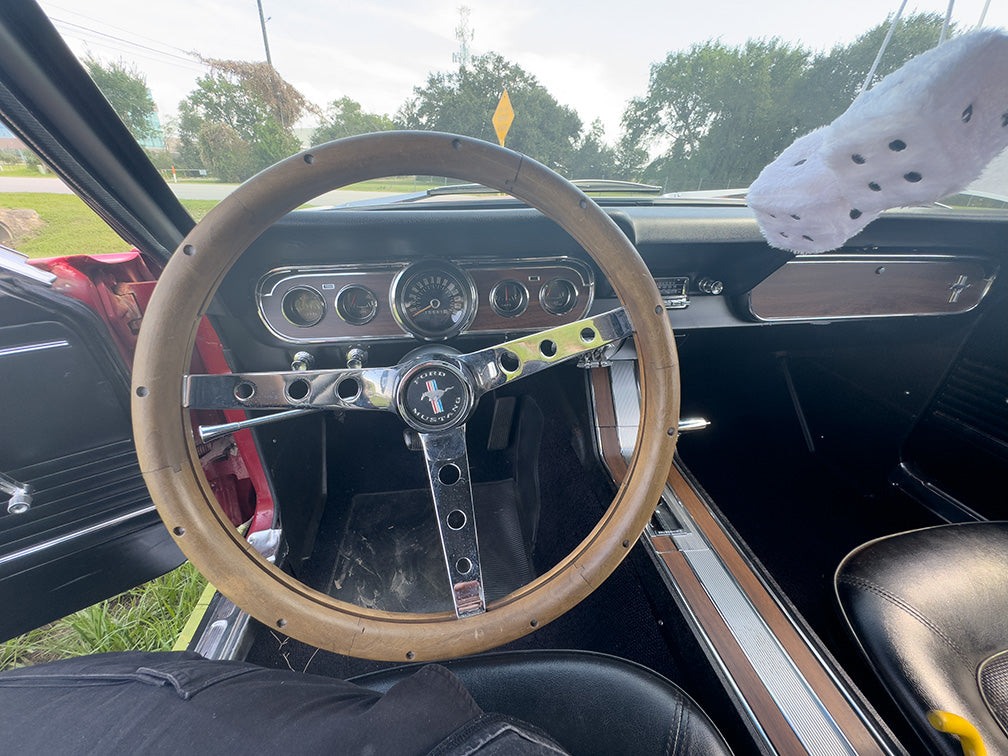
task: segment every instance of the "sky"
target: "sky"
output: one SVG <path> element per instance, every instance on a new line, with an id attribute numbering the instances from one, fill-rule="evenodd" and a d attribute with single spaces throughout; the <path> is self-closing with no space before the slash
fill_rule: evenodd
<path id="1" fill-rule="evenodd" d="M 496 52 L 533 74 L 562 104 L 575 108 L 586 126 L 600 118 L 610 141 L 618 139 L 620 119 L 628 99 L 645 94 L 650 67 L 671 52 L 714 37 L 728 44 L 777 36 L 819 51 L 850 41 L 897 10 L 900 0 L 861 0 L 785 2 L 778 0 L 502 0 L 487 2 L 480 0 L 366 0 L 362 2 L 302 0 L 262 0 L 273 66 L 310 100 L 322 106 L 345 95 L 357 101 L 368 111 L 393 115 L 431 72 L 454 70 L 453 54 L 458 52 L 459 6 L 468 6 L 472 54 Z M 40 1 L 77 56 L 91 54 L 103 60 L 124 60 L 144 73 L 162 117 L 171 117 L 205 69 L 186 53 L 197 51 L 206 58 L 265 60 L 256 0 L 175 0 L 171 3 L 145 3 L 134 0 L 92 0 L 79 6 L 72 0 Z M 951 18 L 962 27 L 972 27 L 978 22 L 986 0 L 957 0 Z M 1008 0 L 990 0 L 985 26 L 1008 27 Z M 908 2 L 904 15 L 917 11 L 944 14 L 947 6 L 942 0 Z"/>

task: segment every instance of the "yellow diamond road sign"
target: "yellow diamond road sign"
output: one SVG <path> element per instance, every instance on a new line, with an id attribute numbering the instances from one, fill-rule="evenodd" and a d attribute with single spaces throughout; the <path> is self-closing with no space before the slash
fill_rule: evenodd
<path id="1" fill-rule="evenodd" d="M 492 118 L 492 122 L 498 137 L 500 145 L 503 146 L 509 129 L 514 119 L 514 112 L 507 91 L 504 89 L 497 107 Z"/>

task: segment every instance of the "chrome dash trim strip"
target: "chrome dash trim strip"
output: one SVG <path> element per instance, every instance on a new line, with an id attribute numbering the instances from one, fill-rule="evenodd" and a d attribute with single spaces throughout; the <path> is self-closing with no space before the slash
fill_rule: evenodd
<path id="1" fill-rule="evenodd" d="M 46 342 L 41 342 L 0 349 L 0 358 L 18 355 L 31 352 L 48 350 L 66 347 L 70 346 L 69 342 L 63 339 Z"/>
<path id="2" fill-rule="evenodd" d="M 128 521 L 156 511 L 154 503 L 150 505 L 95 524 L 74 532 L 36 544 L 8 554 L 0 556 L 0 566 L 24 558 L 100 531 L 114 527 Z"/>

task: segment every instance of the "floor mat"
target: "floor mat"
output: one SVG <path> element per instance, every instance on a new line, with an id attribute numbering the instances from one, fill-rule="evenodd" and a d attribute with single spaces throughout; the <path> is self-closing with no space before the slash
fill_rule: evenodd
<path id="1" fill-rule="evenodd" d="M 369 608 L 400 612 L 436 612 L 453 610 L 445 564 L 429 489 L 420 489 L 353 496 L 346 532 L 338 548 L 334 567 L 324 590 L 335 598 Z M 506 480 L 474 485 L 474 503 L 486 600 L 491 601 L 504 596 L 531 580 L 534 574 L 517 513 L 517 496 L 514 480 Z"/>

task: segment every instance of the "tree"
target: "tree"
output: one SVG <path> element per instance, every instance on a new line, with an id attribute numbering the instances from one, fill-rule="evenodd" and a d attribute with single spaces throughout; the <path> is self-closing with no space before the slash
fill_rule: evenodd
<path id="1" fill-rule="evenodd" d="M 652 66 L 647 96 L 632 100 L 624 115 L 624 151 L 633 154 L 631 146 L 660 148 L 661 156 L 645 169 L 643 178 L 663 184 L 668 189 L 697 189 L 714 182 L 718 187 L 752 180 L 760 168 L 795 138 L 798 126 L 786 107 L 809 58 L 808 52 L 774 39 L 747 42 L 744 46 L 729 47 L 715 40 L 695 45 L 686 52 L 670 53 L 663 62 Z"/>
<path id="2" fill-rule="evenodd" d="M 184 164 L 204 166 L 213 174 L 226 181 L 241 181 L 302 148 L 291 127 L 305 110 L 315 110 L 304 97 L 265 63 L 207 60 L 215 69 L 197 80 L 197 87 L 180 103 L 178 127 L 180 157 Z"/>
<path id="3" fill-rule="evenodd" d="M 395 129 L 395 122 L 387 116 L 363 111 L 361 104 L 345 96 L 329 105 L 318 128 L 312 133 L 311 144 L 315 145 L 350 136 Z"/>
<path id="4" fill-rule="evenodd" d="M 506 146 L 524 153 L 565 174 L 569 174 L 569 168 L 579 142 L 582 123 L 575 110 L 561 104 L 529 73 L 495 53 L 471 58 L 469 64 L 451 73 L 431 73 L 424 87 L 414 87 L 414 96 L 403 105 L 395 119 L 408 128 L 454 132 L 490 141 L 497 141 L 491 120 L 502 92 L 507 89 L 515 112 L 515 118 L 507 137 Z"/>
<path id="5" fill-rule="evenodd" d="M 849 45 L 839 45 L 813 59 L 800 88 L 796 93 L 796 111 L 807 131 L 829 123 L 841 114 L 856 97 L 887 34 L 892 19 L 888 19 L 861 35 Z M 874 84 L 912 58 L 934 47 L 938 41 L 944 18 L 938 14 L 913 14 L 900 21 L 886 49 L 871 83 Z"/>
<path id="6" fill-rule="evenodd" d="M 663 184 L 667 190 L 742 187 L 754 181 L 760 170 L 798 137 L 834 120 L 853 101 L 890 26 L 887 20 L 848 45 L 840 45 L 821 55 L 777 40 L 753 40 L 733 48 L 714 40 L 692 46 L 689 50 L 670 53 L 665 60 L 652 66 L 647 95 L 631 100 L 623 116 L 624 132 L 618 152 L 623 168 L 632 167 L 645 151 L 658 155 L 640 171 L 645 180 Z M 897 27 L 877 74 L 876 80 L 936 44 L 942 18 L 932 14 L 910 16 Z"/>
<path id="7" fill-rule="evenodd" d="M 157 133 L 154 117 L 156 113 L 155 105 L 147 86 L 145 76 L 134 66 L 128 66 L 122 60 L 104 63 L 90 56 L 83 61 L 86 69 L 97 86 L 134 137 L 138 141 L 150 138 Z"/>
<path id="8" fill-rule="evenodd" d="M 604 130 L 601 120 L 596 119 L 592 124 L 589 130 L 580 138 L 572 155 L 568 169 L 569 178 L 594 179 L 615 179 L 624 177 L 619 164 L 617 152 L 604 142 Z"/>

